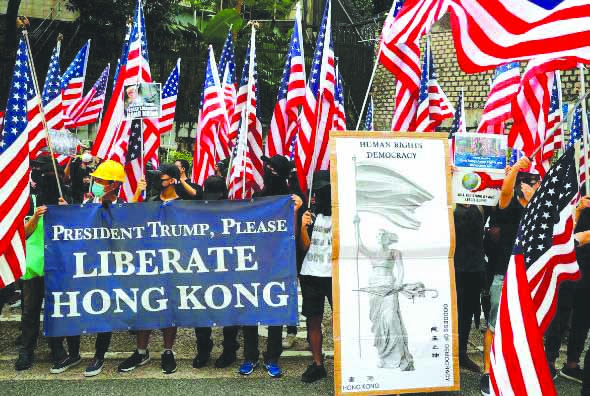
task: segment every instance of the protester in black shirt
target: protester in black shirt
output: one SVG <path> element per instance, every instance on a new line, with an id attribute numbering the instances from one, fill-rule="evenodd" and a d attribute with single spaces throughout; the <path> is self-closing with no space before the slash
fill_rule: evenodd
<path id="1" fill-rule="evenodd" d="M 236 353 L 239 348 L 237 337 L 240 326 L 225 326 L 223 329 L 223 351 L 219 358 L 215 361 L 215 367 L 220 368 L 224 368 L 230 366 L 237 358 Z M 213 346 L 213 342 L 211 338 L 212 331 L 211 327 L 196 327 L 195 332 L 197 340 L 197 354 L 193 361 L 193 368 L 202 368 L 208 363 Z M 223 200 L 227 199 L 227 190 L 225 180 L 218 176 L 211 176 L 205 179 L 203 200 Z"/>
<path id="2" fill-rule="evenodd" d="M 180 176 L 180 171 L 175 165 L 169 164 L 162 164 L 158 171 L 160 183 L 159 187 L 160 193 L 149 198 L 149 201 L 166 202 L 183 199 L 176 192 L 175 186 Z M 137 348 L 133 355 L 118 365 L 118 372 L 127 372 L 144 365 L 148 363 L 150 359 L 148 348 L 149 338 L 152 330 L 141 330 L 137 332 Z M 175 341 L 177 331 L 177 327 L 161 328 L 163 334 L 164 342 L 164 350 L 161 356 L 161 366 L 163 374 L 169 374 L 173 373 L 178 369 L 172 349 Z M 147 185 L 143 177 L 138 184 L 138 188 L 132 202 L 137 202 Z"/>
<path id="3" fill-rule="evenodd" d="M 187 173 L 190 169 L 190 165 L 188 161 L 183 159 L 175 161 L 175 166 L 177 166 L 180 172 L 180 176 L 176 185 L 176 193 L 184 200 L 198 200 L 202 198 L 203 191 L 201 187 L 196 184 L 192 183 L 190 179 L 187 175 Z"/>
<path id="4" fill-rule="evenodd" d="M 455 236 L 456 240 L 454 260 L 458 316 L 459 350 L 459 366 L 474 372 L 480 372 L 480 367 L 467 356 L 467 346 L 473 315 L 479 304 L 479 295 L 483 285 L 485 265 L 483 242 L 484 232 L 484 222 L 483 209 L 473 205 L 457 204 L 454 213 Z"/>
<path id="5" fill-rule="evenodd" d="M 291 163 L 284 156 L 276 155 L 270 158 L 264 156 L 260 158 L 264 161 L 264 186 L 262 191 L 254 196 L 271 196 L 288 194 L 289 190 L 287 180 L 291 172 Z M 264 354 L 264 365 L 269 375 L 275 378 L 282 376 L 282 370 L 278 364 L 278 360 L 282 352 L 282 326 L 268 326 L 267 350 Z M 258 335 L 258 326 L 243 326 L 244 348 L 244 361 L 239 369 L 239 373 L 243 375 L 250 375 L 259 364 Z M 295 203 L 295 209 L 296 217 L 300 217 L 298 213 L 303 204 L 302 198 L 294 194 L 291 196 Z M 278 260 L 274 265 L 281 265 Z M 296 239 L 301 235 L 297 232 Z M 298 220 L 296 223 L 300 224 Z"/>
<path id="6" fill-rule="evenodd" d="M 66 167 L 66 175 L 68 175 L 71 183 L 72 197 L 72 203 L 82 203 L 84 199 L 84 195 L 89 192 L 90 182 L 90 174 L 93 170 L 91 165 L 93 158 L 89 152 L 85 152 L 81 157 L 74 158 Z"/>
<path id="7" fill-rule="evenodd" d="M 522 157 L 512 167 L 507 169 L 507 173 L 502 186 L 497 209 L 490 220 L 490 225 L 496 229 L 496 234 L 493 239 L 498 253 L 490 264 L 494 277 L 490 291 L 491 307 L 489 317 L 489 325 L 484 338 L 484 374 L 480 380 L 480 393 L 485 396 L 490 394 L 489 372 L 490 368 L 490 352 L 499 305 L 501 290 L 516 238 L 519 223 L 526 206 L 540 184 L 540 176 L 521 171 L 530 167 L 531 161 L 526 157 Z"/>

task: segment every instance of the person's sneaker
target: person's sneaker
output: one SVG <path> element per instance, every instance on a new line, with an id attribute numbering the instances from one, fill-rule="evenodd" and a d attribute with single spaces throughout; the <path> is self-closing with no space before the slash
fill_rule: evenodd
<path id="1" fill-rule="evenodd" d="M 104 364 L 104 359 L 101 359 L 93 358 L 85 370 L 84 375 L 86 377 L 90 377 L 98 375 L 102 371 Z"/>
<path id="2" fill-rule="evenodd" d="M 129 358 L 119 364 L 118 369 L 119 372 L 128 372 L 133 370 L 139 366 L 142 366 L 146 364 L 150 361 L 150 356 L 147 350 L 145 354 L 141 354 L 136 350 Z"/>
<path id="3" fill-rule="evenodd" d="M 579 365 L 573 368 L 567 367 L 565 364 L 562 369 L 560 371 L 560 375 L 565 378 L 579 383 L 582 384 L 583 372 Z"/>
<path id="4" fill-rule="evenodd" d="M 469 371 L 478 373 L 482 371 L 481 370 L 479 366 L 471 359 L 465 354 L 466 355 L 460 355 L 459 358 L 459 366 L 464 369 L 469 370 Z"/>
<path id="5" fill-rule="evenodd" d="M 229 352 L 224 350 L 217 360 L 215 362 L 215 367 L 218 368 L 224 368 L 228 367 L 233 364 L 236 360 L 237 359 L 236 352 Z"/>
<path id="6" fill-rule="evenodd" d="M 280 367 L 276 362 L 269 361 L 264 363 L 264 366 L 268 374 L 271 378 L 278 378 L 282 376 L 282 371 Z"/>
<path id="7" fill-rule="evenodd" d="M 53 365 L 50 369 L 50 373 L 54 374 L 58 374 L 67 371 L 68 369 L 77 365 L 81 362 L 81 358 L 80 355 L 74 356 L 69 356 L 69 355 L 65 357 L 65 358 L 58 362 Z"/>
<path id="8" fill-rule="evenodd" d="M 242 375 L 249 375 L 258 367 L 259 363 L 257 360 L 256 362 L 245 360 L 240 366 L 238 372 Z"/>
<path id="9" fill-rule="evenodd" d="M 284 349 L 288 349 L 292 348 L 296 341 L 296 335 L 292 334 L 287 334 L 285 338 L 283 338 L 282 345 L 282 346 Z"/>
<path id="10" fill-rule="evenodd" d="M 15 363 L 15 370 L 18 371 L 23 371 L 32 368 L 33 364 L 33 355 L 32 353 L 24 352 L 20 352 L 18 358 Z"/>
<path id="11" fill-rule="evenodd" d="M 308 366 L 306 370 L 302 375 L 302 381 L 306 383 L 312 383 L 319 380 L 327 377 L 327 373 L 325 367 L 322 365 L 318 366 L 314 361 L 312 364 Z"/>
<path id="12" fill-rule="evenodd" d="M 549 366 L 550 374 L 553 380 L 555 380 L 557 378 L 559 374 L 555 366 L 550 364 Z"/>
<path id="13" fill-rule="evenodd" d="M 482 396 L 489 396 L 490 394 L 490 378 L 488 373 L 481 375 L 480 382 L 480 392 Z"/>
<path id="14" fill-rule="evenodd" d="M 171 350 L 165 350 L 161 355 L 161 365 L 162 373 L 167 374 L 171 374 L 177 371 L 177 366 L 174 354 Z"/>
<path id="15" fill-rule="evenodd" d="M 209 338 L 209 342 L 207 346 L 201 346 L 197 345 L 197 354 L 193 360 L 192 364 L 193 368 L 201 368 L 206 366 L 210 358 L 211 352 L 213 348 L 213 342 Z"/>

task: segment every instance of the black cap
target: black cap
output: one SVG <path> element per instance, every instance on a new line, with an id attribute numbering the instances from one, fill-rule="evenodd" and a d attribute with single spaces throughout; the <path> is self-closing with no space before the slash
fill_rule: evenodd
<path id="1" fill-rule="evenodd" d="M 42 171 L 44 171 L 53 170 L 53 166 L 51 158 L 49 155 L 39 155 L 37 158 L 31 161 L 31 165 L 39 167 Z"/>
<path id="2" fill-rule="evenodd" d="M 277 173 L 281 177 L 288 178 L 292 168 L 292 164 L 285 156 L 277 154 L 270 158 L 265 156 L 261 156 L 262 161 L 269 164 Z"/>
<path id="3" fill-rule="evenodd" d="M 227 194 L 227 190 L 225 180 L 218 176 L 209 176 L 204 183 L 204 189 L 203 200 L 214 200 L 225 199 Z"/>
<path id="4" fill-rule="evenodd" d="M 158 169 L 158 173 L 161 175 L 166 175 L 177 180 L 181 179 L 180 178 L 180 171 L 176 165 L 172 164 L 162 164 Z"/>
<path id="5" fill-rule="evenodd" d="M 330 171 L 326 170 L 320 170 L 315 172 L 314 173 L 312 186 L 312 190 L 317 190 L 325 187 L 330 185 Z"/>

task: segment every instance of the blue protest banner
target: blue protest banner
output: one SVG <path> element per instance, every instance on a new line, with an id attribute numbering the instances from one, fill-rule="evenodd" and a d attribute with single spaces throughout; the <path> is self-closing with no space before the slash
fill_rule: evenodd
<path id="1" fill-rule="evenodd" d="M 293 204 L 289 196 L 257 198 L 251 201 L 173 201 L 165 203 L 118 204 L 106 209 L 97 204 L 83 205 L 51 206 L 45 217 L 45 284 L 46 288 L 45 335 L 58 336 L 132 329 L 150 329 L 171 327 L 198 327 L 240 325 L 292 325 L 297 323 L 297 291 Z"/>

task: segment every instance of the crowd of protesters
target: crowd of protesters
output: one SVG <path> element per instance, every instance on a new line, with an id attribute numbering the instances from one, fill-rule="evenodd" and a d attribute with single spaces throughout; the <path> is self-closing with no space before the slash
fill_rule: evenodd
<path id="1" fill-rule="evenodd" d="M 21 292 L 21 333 L 18 339 L 19 353 L 14 370 L 21 371 L 29 369 L 33 366 L 40 327 L 40 317 L 44 296 L 44 253 L 43 215 L 49 210 L 47 205 L 91 203 L 106 205 L 113 203 L 123 203 L 119 197 L 119 191 L 125 179 L 125 170 L 121 164 L 108 160 L 98 163 L 90 153 L 86 152 L 73 159 L 64 167 L 55 166 L 50 157 L 42 156 L 31 164 L 31 204 L 25 227 L 27 242 L 27 272 L 18 283 L 0 290 L 0 311 L 18 287 Z M 303 302 L 303 314 L 308 320 L 308 339 L 313 355 L 313 361 L 301 377 L 303 382 L 313 382 L 328 376 L 323 364 L 322 343 L 322 323 L 325 301 L 332 302 L 331 281 L 331 208 L 330 179 L 328 171 L 317 172 L 312 189 L 312 207 L 308 209 L 295 172 L 294 164 L 285 157 L 277 155 L 270 158 L 264 156 L 264 188 L 253 197 L 290 195 L 294 203 L 295 215 L 297 273 L 300 277 Z M 218 163 L 215 168 L 216 174 L 207 178 L 202 187 L 190 182 L 190 164 L 185 160 L 179 160 L 172 164 L 163 164 L 156 170 L 146 170 L 146 177 L 141 179 L 131 203 L 137 203 L 143 196 L 147 202 L 165 202 L 179 200 L 223 200 L 228 198 L 226 183 L 228 161 Z M 297 333 L 297 326 L 287 326 L 287 336 L 283 338 L 283 326 L 269 326 L 266 349 L 260 361 L 258 326 L 228 326 L 223 329 L 222 353 L 214 362 L 216 368 L 225 368 L 234 364 L 238 357 L 237 351 L 242 347 L 244 359 L 237 371 L 247 377 L 261 364 L 271 377 L 282 377 L 279 360 L 284 348 L 293 347 Z M 79 336 L 47 337 L 53 363 L 49 373 L 59 374 L 81 363 Z M 149 345 L 151 330 L 138 330 L 132 332 L 135 337 L 136 351 L 117 366 L 118 372 L 129 372 L 150 362 Z M 208 365 L 213 347 L 211 327 L 197 327 L 195 331 L 197 352 L 192 365 L 197 369 Z M 87 378 L 101 373 L 112 336 L 111 332 L 96 334 L 94 357 L 83 372 Z M 160 358 L 162 373 L 173 374 L 178 368 L 173 350 L 177 332 L 177 327 L 162 328 L 164 348 Z M 237 341 L 240 330 L 243 336 L 243 346 Z M 313 260 L 307 257 L 307 251 L 313 252 Z"/>
<path id="2" fill-rule="evenodd" d="M 515 241 L 521 216 L 540 183 L 540 176 L 524 171 L 530 167 L 530 161 L 525 156 L 507 169 L 497 207 L 457 204 L 454 211 L 456 245 L 454 258 L 458 316 L 459 364 L 461 368 L 481 373 L 480 390 L 483 395 L 490 395 L 490 352 L 503 282 Z M 63 167 L 55 168 L 50 158 L 44 155 L 32 163 L 30 212 L 25 227 L 27 242 L 27 271 L 19 283 L 22 311 L 19 355 L 14 368 L 20 371 L 33 367 L 44 295 L 43 258 L 43 216 L 48 210 L 47 205 L 78 203 L 121 203 L 118 193 L 125 178 L 125 171 L 119 163 L 107 160 L 99 164 L 89 153 L 84 153 Z M 301 313 L 307 319 L 307 336 L 313 360 L 302 376 L 303 382 L 314 382 L 327 376 L 322 353 L 322 323 L 326 300 L 332 305 L 331 251 L 332 247 L 331 191 L 329 171 L 319 171 L 314 175 L 311 208 L 306 207 L 306 199 L 300 189 L 292 162 L 279 155 L 270 158 L 264 157 L 264 188 L 254 196 L 291 195 L 295 209 L 296 264 L 303 300 Z M 590 296 L 590 197 L 580 199 L 575 215 L 576 223 L 575 233 L 576 251 L 582 277 L 577 282 L 567 281 L 561 284 L 556 314 L 545 335 L 545 350 L 553 378 L 563 377 L 583 384 L 582 394 L 590 394 L 590 355 L 586 352 L 584 370 L 579 365 L 590 325 L 590 317 L 585 306 Z M 287 326 L 287 336 L 283 338 L 283 326 L 269 326 L 265 350 L 260 361 L 258 326 L 229 326 L 223 328 L 222 353 L 214 362 L 216 368 L 231 367 L 238 359 L 238 349 L 243 348 L 243 360 L 238 369 L 241 375 L 250 375 L 261 363 L 270 377 L 282 376 L 279 359 L 284 349 L 293 345 L 297 332 L 297 326 Z M 141 196 L 147 196 L 147 201 L 164 202 L 178 200 L 223 200 L 228 198 L 226 184 L 227 162 L 217 163 L 216 174 L 208 178 L 202 187 L 190 181 L 190 164 L 183 159 L 171 164 L 163 164 L 159 169 L 146 172 L 146 178 L 141 180 L 132 202 L 137 202 Z M 50 373 L 59 374 L 80 363 L 80 336 L 47 338 L 53 363 Z M 150 362 L 149 345 L 151 330 L 135 331 L 136 351 L 117 366 L 119 372 L 128 372 Z M 195 329 L 196 355 L 192 363 L 197 370 L 208 365 L 213 347 L 211 327 L 199 327 Z M 113 333 L 96 334 L 95 354 L 85 371 L 86 376 L 97 376 L 103 368 Z M 175 327 L 162 329 L 164 346 L 160 361 L 163 373 L 170 374 L 178 370 L 173 349 L 177 332 Z M 473 325 L 484 333 L 483 368 L 472 360 L 467 354 L 469 335 Z M 567 335 L 567 361 L 559 371 L 556 367 L 560 347 Z M 0 311 L 15 290 L 13 286 L 0 290 Z M 237 341 L 240 330 L 243 336 L 243 346 Z"/>

